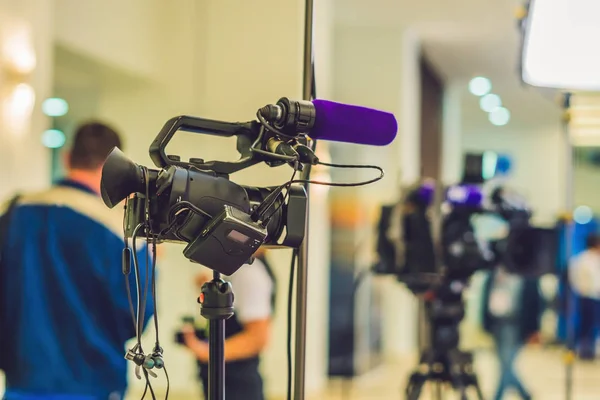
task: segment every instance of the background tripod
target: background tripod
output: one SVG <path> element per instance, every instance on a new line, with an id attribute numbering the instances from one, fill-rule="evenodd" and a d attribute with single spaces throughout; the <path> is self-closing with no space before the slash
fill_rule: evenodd
<path id="1" fill-rule="evenodd" d="M 449 384 L 461 394 L 461 400 L 468 400 L 467 394 L 469 387 L 473 387 L 477 394 L 477 398 L 481 400 L 485 399 L 479 386 L 477 377 L 473 369 L 473 358 L 471 353 L 454 349 L 442 352 L 432 349 L 422 352 L 420 357 L 419 366 L 411 375 L 406 390 L 406 396 L 407 400 L 418 400 L 426 382 L 436 383 L 438 386 L 437 397 L 441 399 L 441 385 L 445 384 Z"/>
<path id="2" fill-rule="evenodd" d="M 478 400 L 484 400 L 473 366 L 473 357 L 471 353 L 458 350 L 459 338 L 458 326 L 464 315 L 464 306 L 462 302 L 462 287 L 454 282 L 451 282 L 427 294 L 426 309 L 431 328 L 429 347 L 421 352 L 418 366 L 410 376 L 406 389 L 406 400 L 417 400 L 421 395 L 424 385 L 428 382 L 437 384 L 437 398 L 442 399 L 441 387 L 445 384 L 449 384 L 460 393 L 461 400 L 467 400 L 468 389 L 474 387 Z"/>

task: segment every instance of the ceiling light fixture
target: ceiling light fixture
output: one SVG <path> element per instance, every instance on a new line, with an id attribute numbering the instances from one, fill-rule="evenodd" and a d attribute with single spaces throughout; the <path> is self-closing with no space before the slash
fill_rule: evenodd
<path id="1" fill-rule="evenodd" d="M 35 102 L 35 92 L 31 85 L 24 83 L 20 83 L 15 86 L 4 100 L 2 106 L 4 121 L 9 130 L 13 131 L 18 134 L 24 133 L 27 129 L 34 106 Z"/>
<path id="2" fill-rule="evenodd" d="M 1 33 L 4 39 L 0 44 L 2 56 L 6 61 L 7 67 L 11 69 L 14 74 L 21 75 L 28 75 L 36 68 L 36 56 L 32 42 L 32 34 L 31 30 L 27 25 L 17 23 L 17 21 L 7 21 Z"/>
<path id="3" fill-rule="evenodd" d="M 573 217 L 576 223 L 583 225 L 587 224 L 591 222 L 593 218 L 593 212 L 590 207 L 586 206 L 579 206 L 574 210 Z"/>
<path id="4" fill-rule="evenodd" d="M 489 113 L 489 119 L 492 124 L 496 126 L 503 126 L 507 124 L 510 120 L 510 114 L 509 110 L 503 107 L 498 107 Z"/>
<path id="5" fill-rule="evenodd" d="M 42 104 L 42 110 L 45 115 L 52 117 L 58 117 L 66 115 L 69 109 L 69 105 L 64 99 L 58 98 L 47 98 Z"/>
<path id="6" fill-rule="evenodd" d="M 45 147 L 52 149 L 57 149 L 62 147 L 66 143 L 66 138 L 65 134 L 61 131 L 57 129 L 50 129 L 45 131 L 42 135 L 42 142 Z"/>
<path id="7" fill-rule="evenodd" d="M 495 94 L 488 94 L 480 98 L 480 106 L 483 111 L 488 112 L 488 113 L 501 106 L 502 104 L 501 100 L 499 96 Z"/>
<path id="8" fill-rule="evenodd" d="M 484 77 L 479 76 L 472 79 L 469 83 L 469 90 L 473 95 L 478 96 L 483 96 L 487 94 L 491 91 L 492 87 L 490 80 Z"/>

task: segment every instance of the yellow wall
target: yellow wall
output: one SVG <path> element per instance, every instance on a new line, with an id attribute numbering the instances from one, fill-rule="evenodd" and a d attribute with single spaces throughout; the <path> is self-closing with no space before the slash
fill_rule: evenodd
<path id="1" fill-rule="evenodd" d="M 51 93 L 52 81 L 52 53 L 51 49 L 52 33 L 51 1 L 15 1 L 0 0 L 0 143 L 0 198 L 4 199 L 16 190 L 37 189 L 46 185 L 49 177 L 48 151 L 41 144 L 41 133 L 48 127 L 48 121 L 41 111 L 41 101 Z M 30 113 L 24 113 L 25 118 L 15 121 L 15 116 L 19 114 L 23 107 L 27 108 L 27 102 L 16 108 L 9 108 L 8 102 L 15 93 L 18 84 L 29 84 L 36 98 Z M 18 71 L 19 60 L 23 61 L 23 56 L 27 62 L 23 65 L 31 64 L 35 68 Z M 32 56 L 35 64 L 30 62 Z"/>

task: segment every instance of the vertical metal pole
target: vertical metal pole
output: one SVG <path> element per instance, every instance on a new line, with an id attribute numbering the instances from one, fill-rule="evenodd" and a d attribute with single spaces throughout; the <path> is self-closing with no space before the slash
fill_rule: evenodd
<path id="1" fill-rule="evenodd" d="M 313 0 L 306 0 L 305 7 L 305 23 L 304 32 L 305 36 L 304 41 L 304 51 L 303 70 L 304 74 L 303 79 L 303 100 L 311 100 L 314 95 L 314 81 L 313 58 L 313 20 L 314 16 L 313 5 Z"/>
<path id="2" fill-rule="evenodd" d="M 305 373 L 307 314 L 307 302 L 308 254 L 308 216 L 309 206 L 307 201 L 306 226 L 306 230 L 304 240 L 298 251 L 297 285 L 296 290 L 296 314 L 295 345 L 294 380 L 294 400 L 304 400 L 305 396 Z"/>
<path id="3" fill-rule="evenodd" d="M 565 179 L 565 207 L 568 214 L 572 213 L 574 208 L 574 204 L 573 149 L 571 141 L 569 128 L 570 120 L 571 93 L 565 93 L 564 97 L 562 122 L 565 153 L 565 170 L 566 174 Z M 575 327 L 572 322 L 572 318 L 575 306 L 569 281 L 567 278 L 565 291 L 567 298 L 566 322 L 567 324 L 567 353 L 565 357 L 566 366 L 565 399 L 572 400 L 573 381 L 575 352 Z M 572 251 L 573 221 L 572 218 L 568 217 L 565 226 L 565 251 L 566 267 L 568 272 Z"/>
<path id="4" fill-rule="evenodd" d="M 307 200 L 305 234 L 304 239 L 298 251 L 297 285 L 296 292 L 296 308 L 295 351 L 294 376 L 294 400 L 304 400 L 305 396 L 305 367 L 306 349 L 307 303 L 308 259 L 309 188 L 306 184 Z M 311 100 L 314 94 L 313 48 L 313 0 L 306 0 L 305 7 L 305 24 L 304 57 L 303 96 L 303 100 Z M 310 175 L 310 164 L 303 171 L 301 179 L 308 180 Z"/>

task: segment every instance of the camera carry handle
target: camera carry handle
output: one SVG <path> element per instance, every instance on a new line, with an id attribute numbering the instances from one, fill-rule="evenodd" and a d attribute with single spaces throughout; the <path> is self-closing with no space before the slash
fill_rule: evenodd
<path id="1" fill-rule="evenodd" d="M 150 145 L 150 156 L 155 165 L 160 168 L 165 168 L 171 165 L 187 168 L 191 166 L 203 170 L 211 171 L 223 175 L 228 175 L 261 162 L 250 149 L 253 140 L 258 137 L 260 130 L 260 124 L 255 121 L 244 123 L 234 123 L 218 121 L 190 116 L 178 116 L 168 120 Z M 188 162 L 180 161 L 178 157 L 168 157 L 165 151 L 166 147 L 178 130 L 223 137 L 238 136 L 238 150 L 242 156 L 239 160 L 234 162 L 212 161 L 206 162 L 200 159 L 192 160 Z"/>

